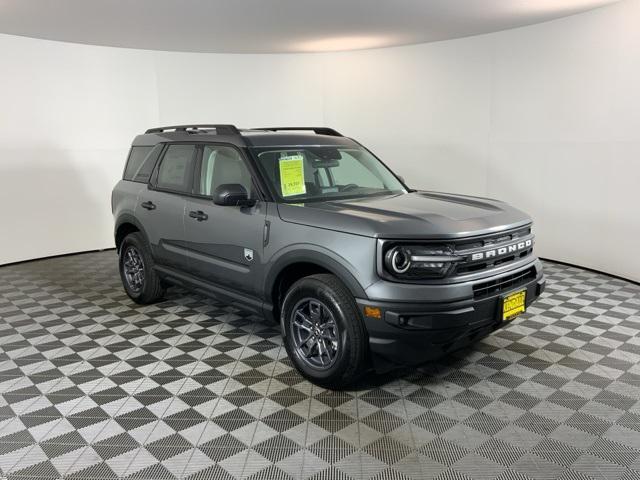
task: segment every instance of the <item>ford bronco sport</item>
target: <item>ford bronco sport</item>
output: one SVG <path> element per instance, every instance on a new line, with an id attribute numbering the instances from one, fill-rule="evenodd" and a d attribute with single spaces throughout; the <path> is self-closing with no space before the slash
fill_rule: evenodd
<path id="1" fill-rule="evenodd" d="M 526 309 L 543 291 L 545 284 L 541 263 L 534 255 L 530 217 L 502 202 L 483 198 L 413 190 L 361 144 L 329 128 L 267 128 L 239 130 L 232 125 L 185 125 L 150 129 L 134 139 L 122 180 L 113 188 L 112 201 L 119 266 L 124 288 L 133 301 L 143 304 L 160 300 L 167 285 L 180 285 L 279 321 L 286 349 L 297 369 L 311 381 L 333 389 L 349 385 L 371 365 L 378 371 L 397 365 L 417 365 L 470 344 L 504 325 Z"/>

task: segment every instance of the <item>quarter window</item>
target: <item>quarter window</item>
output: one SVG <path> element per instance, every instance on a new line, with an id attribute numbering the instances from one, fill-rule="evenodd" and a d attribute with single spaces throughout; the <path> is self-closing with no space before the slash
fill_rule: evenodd
<path id="1" fill-rule="evenodd" d="M 148 146 L 132 146 L 123 177 L 124 180 L 147 183 L 149 179 L 154 167 L 159 154 L 162 148 L 161 144 L 154 147 Z"/>
<path id="2" fill-rule="evenodd" d="M 167 149 L 165 154 L 160 164 L 156 185 L 158 188 L 181 192 L 190 193 L 194 159 L 195 146 L 191 145 L 170 145 Z"/>

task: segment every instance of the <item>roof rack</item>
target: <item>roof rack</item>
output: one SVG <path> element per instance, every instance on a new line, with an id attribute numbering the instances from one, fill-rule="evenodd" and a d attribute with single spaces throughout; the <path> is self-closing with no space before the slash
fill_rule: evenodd
<path id="1" fill-rule="evenodd" d="M 238 129 L 234 125 L 228 124 L 195 124 L 191 125 L 182 125 L 159 127 L 153 128 L 146 130 L 145 134 L 160 133 L 170 130 L 180 131 L 207 129 L 216 129 L 216 134 L 225 135 L 239 135 L 240 133 Z"/>
<path id="2" fill-rule="evenodd" d="M 334 129 L 327 127 L 266 127 L 262 128 L 253 128 L 250 130 L 267 131 L 312 131 L 316 134 L 342 137 L 343 135 Z"/>

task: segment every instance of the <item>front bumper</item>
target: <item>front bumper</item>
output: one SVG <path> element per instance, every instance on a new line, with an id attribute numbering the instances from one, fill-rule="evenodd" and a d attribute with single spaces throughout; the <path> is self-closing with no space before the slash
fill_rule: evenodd
<path id="1" fill-rule="evenodd" d="M 481 298 L 473 297 L 453 302 L 383 302 L 360 299 L 356 300 L 365 322 L 375 369 L 379 371 L 387 370 L 395 365 L 415 366 L 437 358 L 464 347 L 479 340 L 505 325 L 501 318 L 502 298 L 509 293 L 526 289 L 526 308 L 530 306 L 545 289 L 545 281 L 540 262 L 536 261 L 534 265 L 527 267 L 536 269 L 531 276 L 497 291 L 487 294 Z M 380 318 L 374 318 L 364 315 L 365 307 L 380 309 Z"/>

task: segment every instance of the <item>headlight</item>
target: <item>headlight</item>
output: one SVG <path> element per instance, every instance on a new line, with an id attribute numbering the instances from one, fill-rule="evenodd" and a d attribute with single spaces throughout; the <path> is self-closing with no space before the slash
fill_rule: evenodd
<path id="1" fill-rule="evenodd" d="M 384 255 L 384 266 L 387 272 L 393 276 L 399 279 L 415 280 L 433 278 L 441 278 L 447 275 L 453 267 L 455 263 L 461 261 L 462 257 L 454 255 L 446 247 L 432 247 L 417 245 L 395 245 L 388 249 Z"/>

